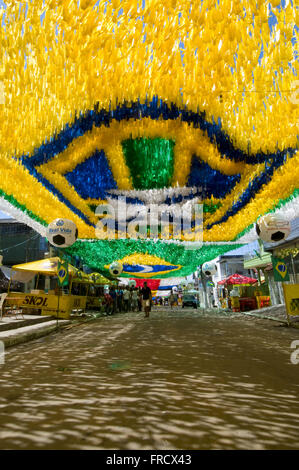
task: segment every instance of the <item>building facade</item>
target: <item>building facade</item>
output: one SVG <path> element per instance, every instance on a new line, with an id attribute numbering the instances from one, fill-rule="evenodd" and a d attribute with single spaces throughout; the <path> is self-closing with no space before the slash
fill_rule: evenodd
<path id="1" fill-rule="evenodd" d="M 0 251 L 3 256 L 3 265 L 11 267 L 13 265 L 23 263 L 40 259 L 44 257 L 44 253 L 48 250 L 48 242 L 31 228 L 26 225 L 11 218 L 7 218 L 3 219 L 0 219 Z"/>
<path id="2" fill-rule="evenodd" d="M 289 276 L 289 281 L 284 281 L 285 284 L 299 284 L 299 217 L 291 221 L 291 232 L 289 236 L 283 241 L 275 243 L 264 243 L 264 248 L 267 253 L 272 257 L 273 256 L 282 259 L 286 265 L 288 270 Z M 275 300 L 275 294 L 277 297 L 276 290 L 279 294 L 280 303 L 285 303 L 282 282 L 274 282 L 273 266 L 269 273 L 271 277 L 276 288 L 274 292 L 274 302 Z"/>

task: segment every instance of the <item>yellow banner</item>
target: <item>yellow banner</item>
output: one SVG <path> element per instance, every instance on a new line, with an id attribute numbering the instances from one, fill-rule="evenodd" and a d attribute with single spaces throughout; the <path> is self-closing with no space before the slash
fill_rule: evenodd
<path id="1" fill-rule="evenodd" d="M 286 308 L 288 315 L 297 316 L 299 316 L 299 284 L 283 284 L 283 287 L 285 299 Z"/>
<path id="2" fill-rule="evenodd" d="M 231 297 L 231 304 L 232 308 L 240 308 L 240 304 L 239 297 Z"/>
<path id="3" fill-rule="evenodd" d="M 24 309 L 29 308 L 41 310 L 42 315 L 48 315 L 57 316 L 58 302 L 58 296 L 49 294 L 30 294 L 15 292 L 17 293 L 11 292 L 6 300 L 6 305 L 14 305 Z M 62 295 L 59 298 L 59 307 L 58 318 L 69 318 L 70 314 L 73 309 L 85 309 L 86 305 L 86 296 Z"/>

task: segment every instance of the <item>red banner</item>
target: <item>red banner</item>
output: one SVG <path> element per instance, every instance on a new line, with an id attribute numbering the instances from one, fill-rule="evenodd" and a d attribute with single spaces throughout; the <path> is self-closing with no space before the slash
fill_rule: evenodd
<path id="1" fill-rule="evenodd" d="M 152 291 L 156 291 L 158 288 L 160 284 L 160 279 L 133 279 L 136 283 L 136 287 L 143 287 L 143 286 L 146 281 L 148 286 Z"/>

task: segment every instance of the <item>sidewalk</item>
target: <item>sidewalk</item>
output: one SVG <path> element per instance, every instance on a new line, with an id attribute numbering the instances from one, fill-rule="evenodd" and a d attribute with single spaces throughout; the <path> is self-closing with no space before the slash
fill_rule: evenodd
<path id="1" fill-rule="evenodd" d="M 288 323 L 287 319 L 285 303 L 259 309 L 247 311 L 234 312 L 230 309 L 216 308 L 203 309 L 204 312 L 209 313 L 225 313 L 231 315 L 241 316 L 245 315 L 249 317 L 250 316 L 263 319 L 267 319 L 287 324 Z M 290 322 L 294 327 L 299 327 L 299 316 L 290 316 Z"/>
<path id="2" fill-rule="evenodd" d="M 0 323 L 0 339 L 4 344 L 6 348 L 48 335 L 57 329 L 57 320 L 50 316 L 36 316 L 24 314 L 24 320 L 19 315 L 18 318 L 13 317 L 4 317 Z M 58 327 L 64 325 L 71 323 L 71 320 L 58 320 Z"/>
<path id="3" fill-rule="evenodd" d="M 285 304 L 277 304 L 279 305 L 275 305 L 254 310 L 251 310 L 247 312 L 241 312 L 247 314 L 268 315 L 274 318 L 278 319 L 287 320 Z"/>
<path id="4" fill-rule="evenodd" d="M 240 312 L 240 313 L 248 316 L 252 316 L 257 318 L 270 319 L 268 320 L 278 321 L 283 323 L 288 324 L 288 320 L 287 317 L 285 304 L 280 304 L 272 306 L 246 312 Z M 297 328 L 299 328 L 299 316 L 289 316 L 290 326 Z"/>

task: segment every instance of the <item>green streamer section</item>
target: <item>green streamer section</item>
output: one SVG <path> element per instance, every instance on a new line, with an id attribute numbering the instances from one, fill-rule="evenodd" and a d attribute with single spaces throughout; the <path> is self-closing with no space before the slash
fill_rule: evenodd
<path id="1" fill-rule="evenodd" d="M 161 138 L 139 138 L 135 139 L 129 139 L 122 142 L 122 146 L 126 162 L 130 170 L 134 188 L 139 190 L 156 189 L 160 189 L 171 185 L 174 167 L 174 141 Z"/>
<path id="2" fill-rule="evenodd" d="M 71 247 L 63 250 L 70 255 L 77 255 L 94 271 L 99 271 L 105 275 L 109 272 L 104 265 L 109 265 L 114 261 L 121 260 L 126 256 L 137 253 L 154 255 L 174 265 L 181 265 L 183 268 L 164 274 L 151 275 L 152 278 L 162 278 L 182 276 L 186 276 L 194 272 L 203 263 L 211 260 L 224 253 L 244 246 L 244 244 L 207 245 L 205 244 L 200 248 L 196 250 L 188 249 L 181 243 L 171 243 L 127 239 L 123 240 L 98 240 L 87 242 L 78 241 Z M 121 277 L 135 277 L 131 274 L 122 274 Z"/>
<path id="3" fill-rule="evenodd" d="M 212 214 L 216 212 L 216 210 L 222 206 L 223 205 L 219 202 L 215 204 L 209 203 L 205 203 L 204 201 L 203 206 L 203 213 L 207 213 Z"/>

